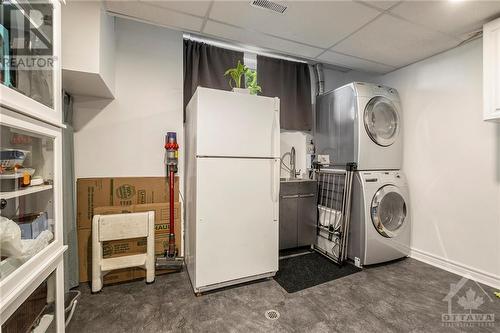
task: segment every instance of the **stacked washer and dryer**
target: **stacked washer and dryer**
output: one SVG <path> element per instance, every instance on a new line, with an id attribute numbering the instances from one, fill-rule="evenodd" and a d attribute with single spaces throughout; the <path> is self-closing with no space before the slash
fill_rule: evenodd
<path id="1" fill-rule="evenodd" d="M 354 82 L 318 96 L 316 104 L 315 135 L 316 151 L 318 155 L 329 155 L 330 166 L 341 167 L 353 162 L 358 166 L 353 180 L 350 227 L 348 243 L 348 258 L 352 260 L 359 266 L 380 263 L 408 256 L 410 247 L 410 224 L 408 187 L 404 175 L 400 170 L 402 165 L 402 117 L 399 96 L 395 89 L 370 83 Z"/>

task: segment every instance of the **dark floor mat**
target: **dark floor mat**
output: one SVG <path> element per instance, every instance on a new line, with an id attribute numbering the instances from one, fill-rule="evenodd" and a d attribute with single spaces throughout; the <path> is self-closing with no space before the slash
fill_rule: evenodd
<path id="1" fill-rule="evenodd" d="M 352 264 L 346 263 L 341 267 L 317 252 L 281 259 L 279 262 L 279 270 L 273 279 L 280 284 L 288 293 L 293 293 L 305 289 L 333 280 L 361 271 L 361 269 L 356 267 Z"/>
<path id="2" fill-rule="evenodd" d="M 288 249 L 280 250 L 279 253 L 280 258 L 284 257 L 291 256 L 299 254 L 310 253 L 314 252 L 314 250 L 312 250 L 310 246 L 304 246 L 306 247 L 301 247 Z"/>

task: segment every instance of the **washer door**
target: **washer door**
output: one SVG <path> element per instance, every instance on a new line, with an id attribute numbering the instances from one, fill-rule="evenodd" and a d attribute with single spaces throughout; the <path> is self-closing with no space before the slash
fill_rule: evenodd
<path id="1" fill-rule="evenodd" d="M 401 230 L 405 222 L 407 214 L 407 206 L 404 198 L 398 187 L 391 185 L 386 185 L 379 189 L 373 198 L 371 208 L 371 216 L 372 222 L 375 228 L 379 233 L 381 235 L 388 238 L 392 238 L 397 236 Z"/>
<path id="2" fill-rule="evenodd" d="M 372 141 L 381 146 L 391 146 L 396 140 L 399 133 L 400 123 L 398 111 L 392 102 L 388 98 L 381 96 L 377 96 L 370 100 L 364 110 L 364 122 L 367 133 L 372 140 Z"/>

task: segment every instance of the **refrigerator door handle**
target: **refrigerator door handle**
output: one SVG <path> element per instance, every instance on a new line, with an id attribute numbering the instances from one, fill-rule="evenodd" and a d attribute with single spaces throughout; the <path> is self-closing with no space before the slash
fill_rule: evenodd
<path id="1" fill-rule="evenodd" d="M 272 173 L 272 202 L 277 203 L 279 199 L 279 184 L 280 186 L 279 178 L 280 176 L 279 171 L 280 173 L 279 164 L 279 159 L 273 159 L 272 164 L 273 162 Z"/>
<path id="2" fill-rule="evenodd" d="M 279 157 L 280 151 L 279 143 L 280 129 L 279 121 L 280 111 L 279 109 L 280 105 L 279 98 L 275 98 L 274 114 L 272 126 L 271 131 L 271 142 L 272 156 L 275 157 Z"/>
<path id="3" fill-rule="evenodd" d="M 273 163 L 272 168 L 272 182 L 271 191 L 272 201 L 274 204 L 273 220 L 278 223 L 279 209 L 279 197 L 280 175 L 280 159 L 273 159 L 272 162 Z"/>

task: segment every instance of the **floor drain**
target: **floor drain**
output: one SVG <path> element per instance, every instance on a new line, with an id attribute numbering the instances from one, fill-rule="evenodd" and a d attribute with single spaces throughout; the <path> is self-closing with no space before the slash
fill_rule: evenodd
<path id="1" fill-rule="evenodd" d="M 279 312 L 275 310 L 269 310 L 265 312 L 265 317 L 270 320 L 277 320 L 280 316 Z"/>

